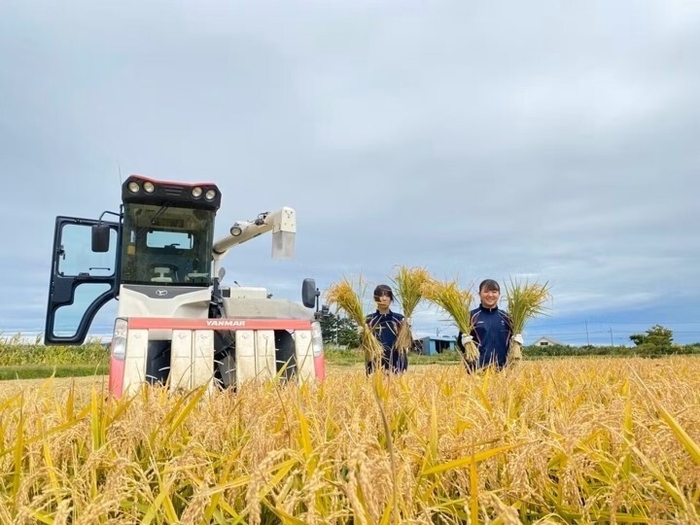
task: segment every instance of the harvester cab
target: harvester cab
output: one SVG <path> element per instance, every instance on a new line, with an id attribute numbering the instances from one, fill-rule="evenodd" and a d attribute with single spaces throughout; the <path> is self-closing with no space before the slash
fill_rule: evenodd
<path id="1" fill-rule="evenodd" d="M 123 184 L 120 212 L 104 212 L 98 220 L 60 216 L 56 218 L 44 342 L 53 345 L 83 345 L 96 313 L 112 299 L 117 299 L 117 312 L 110 349 L 109 386 L 114 397 L 136 391 L 142 383 L 164 383 L 171 389 L 188 389 L 200 386 L 237 387 L 249 379 L 281 377 L 302 381 L 325 377 L 321 329 L 318 319 L 326 313 L 325 307 L 319 311 L 319 292 L 313 279 L 302 280 L 302 304 L 273 297 L 265 288 L 224 286 L 221 260 L 232 248 L 268 232 L 272 234 L 272 258 L 293 257 L 297 218 L 292 207 L 259 214 L 253 221 L 237 221 L 223 238 L 214 240 L 215 217 L 221 202 L 220 189 L 213 183 L 189 184 L 160 181 L 132 174 Z"/>

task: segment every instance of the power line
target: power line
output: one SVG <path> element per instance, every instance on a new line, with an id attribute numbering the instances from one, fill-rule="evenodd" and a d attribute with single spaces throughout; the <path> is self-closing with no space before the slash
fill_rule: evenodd
<path id="1" fill-rule="evenodd" d="M 531 321 L 533 323 L 543 323 L 549 325 L 560 326 L 585 324 L 587 322 L 591 324 L 602 325 L 638 325 L 642 326 L 665 325 L 700 325 L 700 321 L 672 321 L 668 320 L 664 321 L 642 322 L 638 321 L 603 320 L 599 321 L 592 321 L 585 319 L 578 321 L 550 321 L 545 318 L 538 318 Z"/>

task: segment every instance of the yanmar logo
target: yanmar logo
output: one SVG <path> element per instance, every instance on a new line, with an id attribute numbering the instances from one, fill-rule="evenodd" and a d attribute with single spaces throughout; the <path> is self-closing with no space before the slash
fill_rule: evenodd
<path id="1" fill-rule="evenodd" d="M 216 327 L 227 327 L 236 328 L 245 327 L 247 321 L 243 320 L 232 320 L 220 319 L 218 320 L 207 320 L 206 322 L 207 326 Z"/>

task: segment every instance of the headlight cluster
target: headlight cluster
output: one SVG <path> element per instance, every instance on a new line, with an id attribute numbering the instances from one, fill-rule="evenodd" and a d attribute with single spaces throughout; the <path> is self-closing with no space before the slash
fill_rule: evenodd
<path id="1" fill-rule="evenodd" d="M 125 359 L 127 328 L 127 319 L 117 318 L 115 322 L 112 341 L 111 340 L 110 351 L 111 355 L 116 359 L 123 360 Z"/>
<path id="2" fill-rule="evenodd" d="M 208 189 L 204 195 L 204 199 L 211 201 L 216 197 L 217 193 L 215 189 Z M 203 190 L 201 187 L 197 186 L 192 189 L 191 193 L 194 198 L 198 198 L 202 196 Z"/>
<path id="3" fill-rule="evenodd" d="M 155 185 L 149 181 L 145 181 L 142 186 L 136 181 L 131 181 L 128 186 L 130 192 L 134 194 L 138 194 L 142 189 L 147 193 L 153 193 L 155 190 Z"/>
<path id="4" fill-rule="evenodd" d="M 312 346 L 314 357 L 320 357 L 323 353 L 323 338 L 322 333 L 321 326 L 319 322 L 313 322 L 311 325 L 311 336 Z"/>
<path id="5" fill-rule="evenodd" d="M 205 182 L 183 183 L 149 179 L 149 178 L 132 174 L 122 185 L 122 201 L 126 203 L 162 205 L 197 208 L 211 210 L 220 207 L 221 193 L 218 187 L 213 183 Z"/>

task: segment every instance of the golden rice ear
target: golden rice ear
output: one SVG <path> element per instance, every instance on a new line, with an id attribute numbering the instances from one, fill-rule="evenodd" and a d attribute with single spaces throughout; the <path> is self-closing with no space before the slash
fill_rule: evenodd
<path id="1" fill-rule="evenodd" d="M 460 289 L 457 281 L 443 282 L 433 279 L 423 285 L 423 292 L 426 299 L 433 303 L 439 308 L 445 311 L 452 319 L 456 327 L 464 333 L 470 333 L 472 329 L 471 310 L 471 304 L 473 300 L 472 294 L 467 290 Z"/>
<path id="2" fill-rule="evenodd" d="M 365 321 L 365 314 L 361 299 L 363 292 L 362 288 L 363 284 L 362 278 L 360 277 L 358 286 L 360 290 L 356 292 L 355 285 L 347 278 L 344 276 L 342 280 L 329 286 L 326 295 L 327 301 L 329 306 L 335 306 L 337 311 L 342 310 L 358 325 L 363 325 Z"/>
<path id="3" fill-rule="evenodd" d="M 544 303 L 552 297 L 547 283 L 543 284 L 535 283 L 521 283 L 516 280 L 511 279 L 509 283 L 506 287 L 506 295 L 508 306 L 508 312 L 511 318 L 513 326 L 512 328 L 514 333 L 523 333 L 527 321 L 539 315 L 544 315 L 546 310 Z"/>
<path id="4" fill-rule="evenodd" d="M 425 283 L 431 279 L 429 272 L 423 268 L 407 268 L 403 266 L 399 266 L 395 275 L 392 281 L 394 285 L 395 294 L 401 306 L 403 313 L 406 317 L 410 317 L 417 306 L 423 298 L 423 290 Z"/>

